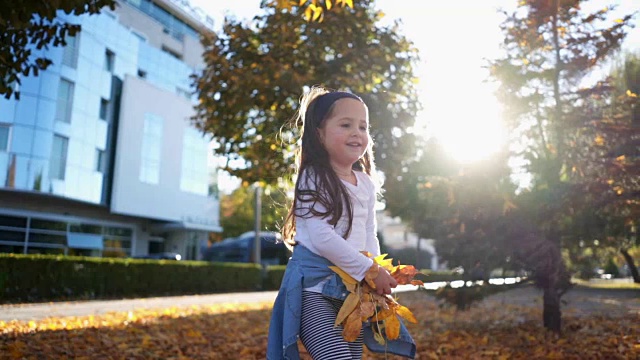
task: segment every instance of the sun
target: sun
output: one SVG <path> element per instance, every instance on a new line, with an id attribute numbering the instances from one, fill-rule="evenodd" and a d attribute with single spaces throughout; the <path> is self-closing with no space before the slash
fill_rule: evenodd
<path id="1" fill-rule="evenodd" d="M 505 143 L 506 133 L 503 125 L 502 106 L 488 90 L 479 86 L 470 96 L 464 96 L 464 100 L 457 96 L 438 96 L 438 103 L 427 102 L 418 120 L 418 125 L 422 130 L 422 134 L 425 139 L 435 137 L 443 147 L 453 158 L 462 163 L 472 163 L 489 157 L 501 150 Z"/>

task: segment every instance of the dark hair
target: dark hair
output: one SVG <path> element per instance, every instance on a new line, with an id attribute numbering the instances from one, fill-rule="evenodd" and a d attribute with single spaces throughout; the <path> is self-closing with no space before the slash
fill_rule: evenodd
<path id="1" fill-rule="evenodd" d="M 296 172 L 297 176 L 294 192 L 294 198 L 282 228 L 282 238 L 290 249 L 296 244 L 294 239 L 295 235 L 296 216 L 306 217 L 319 216 L 323 218 L 328 218 L 328 223 L 335 226 L 346 209 L 348 216 L 348 228 L 342 236 L 346 239 L 351 231 L 353 212 L 351 200 L 347 189 L 331 166 L 329 160 L 329 155 L 320 140 L 317 129 L 322 127 L 325 119 L 330 116 L 337 100 L 343 98 L 354 98 L 366 105 L 359 97 L 350 93 L 342 92 L 333 92 L 321 86 L 314 86 L 301 97 L 299 109 L 292 122 L 294 127 L 299 128 L 301 145 L 296 151 Z M 365 154 L 353 165 L 353 170 L 362 171 L 371 176 L 375 176 L 375 167 L 372 148 L 371 138 Z M 321 204 L 327 211 L 320 211 L 315 208 L 315 204 Z M 306 213 L 301 215 L 295 211 L 305 209 Z M 301 180 L 313 186 L 302 186 Z M 301 207 L 302 202 L 308 206 Z"/>

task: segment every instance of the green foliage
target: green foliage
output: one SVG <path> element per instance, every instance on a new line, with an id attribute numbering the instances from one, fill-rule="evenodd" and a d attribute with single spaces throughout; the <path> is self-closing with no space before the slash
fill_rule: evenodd
<path id="1" fill-rule="evenodd" d="M 127 258 L 123 259 L 41 255 L 0 254 L 0 302 L 30 302 L 143 297 L 196 294 L 243 291 L 253 291 L 262 287 L 262 272 L 260 266 L 252 264 L 226 263 L 215 263 L 196 261 L 142 260 Z"/>
<path id="2" fill-rule="evenodd" d="M 85 14 L 96 14 L 106 6 L 113 10 L 116 5 L 115 0 L 58 0 L 54 1 L 40 0 L 23 0 L 19 1 L 7 0 L 0 0 L 0 93 L 8 99 L 12 96 L 19 100 L 19 93 L 16 89 L 21 83 L 20 76 L 37 76 L 40 70 L 44 70 L 51 64 L 51 60 L 44 57 L 32 57 L 32 50 L 46 48 L 50 46 L 66 46 L 66 36 L 75 36 L 80 30 L 80 25 L 67 23 L 55 17 L 58 10 L 68 14 L 80 15 Z"/>
<path id="3" fill-rule="evenodd" d="M 263 1 L 263 14 L 257 16 L 252 24 L 246 25 L 231 19 L 226 19 L 221 34 L 204 39 L 206 68 L 194 81 L 200 100 L 194 121 L 201 130 L 211 134 L 220 145 L 215 151 L 230 160 L 223 169 L 249 183 L 259 181 L 274 185 L 293 171 L 293 152 L 298 132 L 285 126 L 298 108 L 298 101 L 305 88 L 316 84 L 335 89 L 349 90 L 362 96 L 369 107 L 374 150 L 379 168 L 384 171 L 390 182 L 414 151 L 415 138 L 411 131 L 418 108 L 417 94 L 413 67 L 418 58 L 417 51 L 409 41 L 397 33 L 397 25 L 382 28 L 376 24 L 380 15 L 373 7 L 373 2 L 361 0 L 354 2 L 354 7 L 336 7 L 325 13 L 323 23 L 305 21 L 298 6 L 286 11 L 275 11 L 273 2 Z"/>
<path id="4" fill-rule="evenodd" d="M 616 278 L 620 276 L 620 274 L 619 270 L 617 266 L 614 262 L 613 259 L 610 258 L 607 263 L 603 270 L 605 274 L 610 274 L 613 276 L 612 277 Z"/>
<path id="5" fill-rule="evenodd" d="M 223 238 L 238 236 L 245 232 L 255 230 L 255 188 L 250 186 L 242 185 L 236 189 L 230 194 L 221 196 L 221 225 L 224 230 L 222 234 Z M 288 199 L 284 190 L 274 185 L 264 185 L 261 200 L 261 229 L 267 231 L 278 231 L 288 208 Z"/>

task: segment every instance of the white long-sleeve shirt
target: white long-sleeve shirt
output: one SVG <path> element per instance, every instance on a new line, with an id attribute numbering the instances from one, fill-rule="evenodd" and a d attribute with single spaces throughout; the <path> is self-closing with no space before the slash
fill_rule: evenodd
<path id="1" fill-rule="evenodd" d="M 330 217 L 322 218 L 318 216 L 298 216 L 308 212 L 309 203 L 299 203 L 298 205 L 301 209 L 296 212 L 296 231 L 295 240 L 313 252 L 326 258 L 358 281 L 362 280 L 373 263 L 371 259 L 359 252 L 364 250 L 376 255 L 380 255 L 380 249 L 377 237 L 377 224 L 375 214 L 376 188 L 371 178 L 365 173 L 358 171 L 354 171 L 357 179 L 356 185 L 343 181 L 350 195 L 353 213 L 353 220 L 350 234 L 345 240 L 342 236 L 348 228 L 348 214 L 345 206 L 342 216 L 335 227 L 327 223 Z M 304 189 L 314 189 L 315 184 L 306 177 L 301 179 L 300 186 Z M 327 210 L 317 202 L 313 208 L 322 212 Z M 322 289 L 322 283 L 317 286 L 308 290 L 316 291 Z M 305 176 L 304 172 L 301 176 Z"/>

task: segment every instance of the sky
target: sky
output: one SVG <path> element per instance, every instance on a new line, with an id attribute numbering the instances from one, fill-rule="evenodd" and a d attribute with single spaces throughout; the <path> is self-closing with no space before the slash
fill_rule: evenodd
<path id="1" fill-rule="evenodd" d="M 385 15 L 384 21 L 401 20 L 401 31 L 419 49 L 421 60 L 415 73 L 421 78 L 418 86 L 423 107 L 416 120 L 416 129 L 427 137 L 436 136 L 450 153 L 461 162 L 470 162 L 489 156 L 501 146 L 506 139 L 501 123 L 501 107 L 493 95 L 493 86 L 487 82 L 488 72 L 484 67 L 489 59 L 499 58 L 502 37 L 499 28 L 502 18 L 497 10 L 502 7 L 507 9 L 515 7 L 517 0 L 458 0 L 454 1 L 430 0 L 377 0 L 376 5 Z M 219 29 L 226 14 L 241 20 L 249 20 L 260 12 L 260 0 L 241 0 L 233 1 L 211 0 L 190 0 L 191 5 L 200 8 L 213 18 L 215 28 Z M 597 9 L 608 4 L 617 4 L 619 13 L 627 13 L 640 10 L 640 0 L 593 0 L 587 4 Z M 640 50 L 640 13 L 636 18 L 636 26 L 627 37 L 624 48 Z M 465 98 L 464 106 L 460 106 L 460 98 Z"/>

